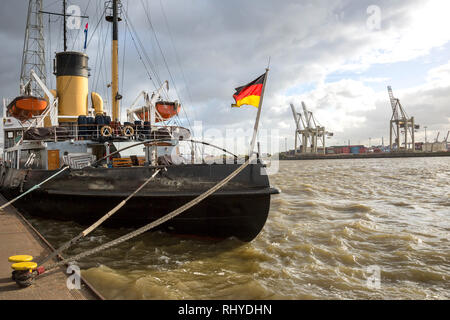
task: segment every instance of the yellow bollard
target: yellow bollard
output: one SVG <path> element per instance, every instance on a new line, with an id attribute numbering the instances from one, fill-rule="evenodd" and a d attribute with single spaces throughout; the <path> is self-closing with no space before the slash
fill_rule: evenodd
<path id="1" fill-rule="evenodd" d="M 33 262 L 19 262 L 11 265 L 11 268 L 17 271 L 25 271 L 29 270 L 29 272 L 31 272 L 37 267 L 37 263 Z"/>
<path id="2" fill-rule="evenodd" d="M 10 256 L 8 259 L 8 261 L 14 263 L 27 262 L 31 262 L 33 259 L 34 258 L 30 255 L 13 255 L 15 256 Z"/>

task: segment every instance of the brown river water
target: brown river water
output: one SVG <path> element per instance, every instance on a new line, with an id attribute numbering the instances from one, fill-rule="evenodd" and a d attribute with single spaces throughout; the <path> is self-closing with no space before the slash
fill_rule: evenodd
<path id="1" fill-rule="evenodd" d="M 160 232 L 148 233 L 101 253 L 78 262 L 84 276 L 105 298 L 112 299 L 450 299 L 450 158 L 433 158 L 296 161 L 281 161 L 279 173 L 270 177 L 271 184 L 281 190 L 281 194 L 273 197 L 269 218 L 261 234 L 252 243 L 242 243 L 234 239 L 213 243 L 177 238 Z M 83 227 L 73 223 L 31 218 L 33 225 L 56 247 L 82 231 Z M 69 256 L 97 246 L 130 231 L 129 229 L 115 230 L 101 227 L 74 248 L 65 252 L 63 256 Z"/>

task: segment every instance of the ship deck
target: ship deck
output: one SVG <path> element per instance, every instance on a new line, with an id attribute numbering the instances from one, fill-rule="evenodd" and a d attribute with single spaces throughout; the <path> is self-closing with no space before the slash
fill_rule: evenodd
<path id="1" fill-rule="evenodd" d="M 34 282 L 32 286 L 25 288 L 20 288 L 11 278 L 11 263 L 7 261 L 9 256 L 20 254 L 28 254 L 33 256 L 35 261 L 50 254 L 54 250 L 52 247 L 12 205 L 0 212 L 0 300 L 94 300 L 103 299 L 99 293 L 88 283 L 82 278 L 80 291 L 76 289 L 70 290 L 67 287 L 66 282 L 69 275 L 65 273 L 65 268 L 61 268 L 53 272 L 39 276 Z M 0 194 L 0 204 L 4 204 L 6 201 Z"/>

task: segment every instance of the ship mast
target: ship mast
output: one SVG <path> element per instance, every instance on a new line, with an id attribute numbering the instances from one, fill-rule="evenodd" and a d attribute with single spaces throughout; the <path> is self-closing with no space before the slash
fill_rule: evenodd
<path id="1" fill-rule="evenodd" d="M 63 0 L 63 24 L 64 42 L 64 52 L 67 51 L 67 37 L 66 14 L 66 0 Z"/>
<path id="2" fill-rule="evenodd" d="M 118 0 L 113 0 L 112 13 L 113 13 L 112 20 L 113 29 L 112 32 L 112 82 L 111 86 L 112 90 L 112 119 L 116 122 L 120 122 L 120 101 L 121 97 L 118 91 L 118 77 L 119 79 L 118 70 Z"/>
<path id="3" fill-rule="evenodd" d="M 82 18 L 89 18 L 88 16 L 78 15 L 68 15 L 66 9 L 67 11 L 67 2 L 66 0 L 62 0 L 63 4 L 63 12 L 61 13 L 57 13 L 39 10 L 40 15 L 41 14 L 45 14 L 61 16 L 63 17 L 63 41 L 64 46 L 63 48 L 65 53 L 67 50 L 67 16 Z M 41 10 L 42 8 L 42 3 L 41 5 Z"/>

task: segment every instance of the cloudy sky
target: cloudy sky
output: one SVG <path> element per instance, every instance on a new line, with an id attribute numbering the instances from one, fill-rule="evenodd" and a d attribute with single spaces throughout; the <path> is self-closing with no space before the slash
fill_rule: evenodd
<path id="1" fill-rule="evenodd" d="M 169 97 L 181 100 L 185 107 L 180 120 L 184 126 L 193 126 L 195 121 L 202 121 L 204 130 L 214 128 L 225 134 L 227 129 L 252 130 L 256 112 L 254 107 L 231 109 L 233 89 L 254 79 L 264 72 L 270 56 L 270 72 L 263 106 L 261 128 L 277 134 L 283 152 L 286 136 L 289 148 L 293 148 L 295 126 L 289 104 L 293 102 L 300 111 L 301 100 L 313 111 L 317 120 L 336 135 L 326 143 L 332 145 L 348 143 L 360 144 L 381 144 L 382 136 L 388 143 L 391 109 L 386 87 L 390 84 L 409 115 L 414 117 L 421 126 L 417 140 L 424 141 L 423 126 L 427 126 L 428 139 L 434 139 L 439 131 L 443 137 L 450 128 L 450 21 L 450 2 L 446 0 L 377 1 L 373 0 L 282 0 L 122 0 L 124 15 L 120 28 L 120 75 L 123 110 L 131 103 L 141 90 L 153 91 L 157 83 L 167 79 L 170 83 Z M 91 69 L 90 89 L 101 93 L 108 100 L 107 84 L 109 80 L 110 50 L 110 34 L 108 22 L 99 19 L 104 5 L 103 0 L 70 0 L 68 5 L 78 5 L 89 18 L 83 21 L 81 30 L 69 30 L 69 50 L 82 50 L 84 38 L 83 30 L 85 22 L 89 22 L 89 44 L 87 50 Z M 0 14 L 1 67 L 0 96 L 12 97 L 18 93 L 21 59 L 28 1 L 24 0 L 8 0 Z M 62 48 L 61 18 L 44 16 L 47 60 Z M 62 1 L 44 0 L 44 11 L 62 11 Z M 49 73 L 48 86 L 55 87 L 55 81 Z"/>

